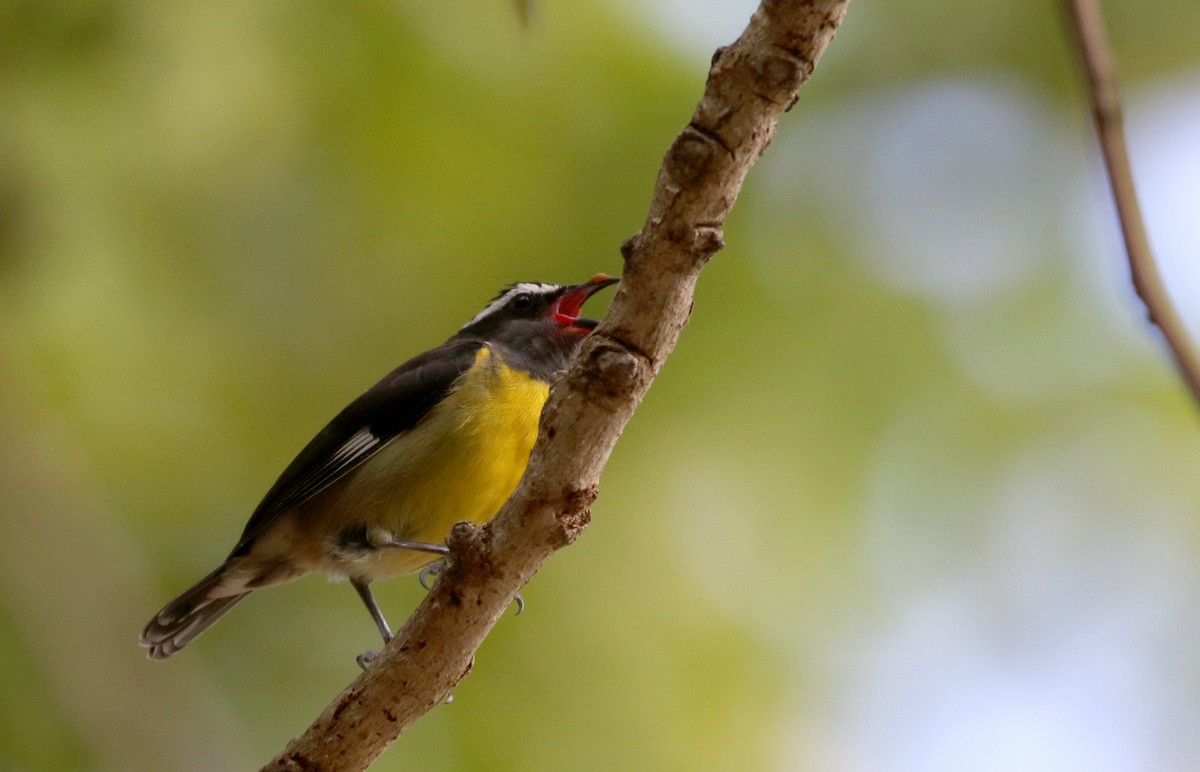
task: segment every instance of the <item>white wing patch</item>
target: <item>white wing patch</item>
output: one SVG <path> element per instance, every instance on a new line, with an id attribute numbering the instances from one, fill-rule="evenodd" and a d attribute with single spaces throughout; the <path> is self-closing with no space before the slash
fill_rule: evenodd
<path id="1" fill-rule="evenodd" d="M 369 428 L 364 427 L 343 444 L 331 458 L 329 463 L 331 466 L 346 461 L 355 459 L 366 451 L 371 449 L 380 443 L 380 439 L 372 433 Z"/>
<path id="2" fill-rule="evenodd" d="M 314 495 L 355 466 L 366 456 L 371 454 L 381 443 L 380 438 L 373 434 L 368 427 L 364 427 L 347 440 L 338 450 L 323 463 L 295 482 L 278 503 L 279 511 L 285 510 Z"/>
<path id="3" fill-rule="evenodd" d="M 550 294 L 562 288 L 558 285 L 541 283 L 523 282 L 514 285 L 490 303 L 463 327 L 464 329 L 473 325 L 502 308 L 518 294 L 525 293 L 536 295 Z"/>

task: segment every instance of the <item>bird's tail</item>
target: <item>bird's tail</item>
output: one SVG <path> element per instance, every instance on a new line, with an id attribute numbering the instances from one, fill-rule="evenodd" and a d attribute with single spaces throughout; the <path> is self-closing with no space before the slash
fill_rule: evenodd
<path id="1" fill-rule="evenodd" d="M 170 602 L 151 619 L 142 632 L 139 641 L 140 645 L 148 650 L 149 657 L 158 660 L 165 659 L 181 649 L 214 623 L 238 602 L 248 595 L 249 591 L 233 594 L 219 594 L 226 566 L 222 565 L 195 585 Z"/>

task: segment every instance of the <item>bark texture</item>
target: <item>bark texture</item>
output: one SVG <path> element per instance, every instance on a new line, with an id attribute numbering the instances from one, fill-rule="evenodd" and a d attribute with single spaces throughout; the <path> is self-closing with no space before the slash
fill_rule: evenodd
<path id="1" fill-rule="evenodd" d="M 448 540 L 453 556 L 429 595 L 370 668 L 335 699 L 309 728 L 264 768 L 270 770 L 341 770 L 365 768 L 412 722 L 444 701 L 450 690 L 470 672 L 475 651 L 522 587 L 553 552 L 572 542 L 588 523 L 599 477 L 618 437 L 675 344 L 690 314 L 694 287 L 704 265 L 723 245 L 722 228 L 746 175 L 772 139 L 779 115 L 790 107 L 843 18 L 848 0 L 764 0 L 738 41 L 714 54 L 704 96 L 691 119 L 666 152 L 645 226 L 623 245 L 624 273 L 610 309 L 567 373 L 555 384 L 542 416 L 540 436 L 520 487 L 489 525 L 458 524 Z"/>

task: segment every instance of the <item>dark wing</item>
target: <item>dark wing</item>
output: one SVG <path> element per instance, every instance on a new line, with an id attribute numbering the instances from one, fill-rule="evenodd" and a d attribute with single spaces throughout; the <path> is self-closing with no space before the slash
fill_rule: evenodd
<path id="1" fill-rule="evenodd" d="M 475 355 L 482 344 L 479 340 L 452 339 L 445 344 L 415 357 L 391 372 L 350 404 L 316 435 L 284 471 L 259 504 L 246 526 L 233 555 L 244 552 L 257 534 L 275 517 L 308 499 L 361 464 L 395 436 L 412 428 L 447 395 L 455 382 L 473 364 Z"/>

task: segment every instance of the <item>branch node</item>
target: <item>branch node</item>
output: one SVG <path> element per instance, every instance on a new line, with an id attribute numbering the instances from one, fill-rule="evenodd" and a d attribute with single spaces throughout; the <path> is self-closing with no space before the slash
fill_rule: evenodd
<path id="1" fill-rule="evenodd" d="M 789 94 L 794 93 L 799 86 L 811 74 L 813 66 L 812 62 L 801 57 L 799 52 L 779 44 L 773 47 L 785 55 L 779 55 L 769 56 L 764 59 L 761 66 L 761 75 L 763 83 L 773 86 L 781 92 Z"/>
<path id="2" fill-rule="evenodd" d="M 718 146 L 729 156 L 731 160 L 736 159 L 736 153 L 715 129 L 705 126 L 693 119 L 683 133 L 690 129 Z M 681 140 L 683 136 L 681 133 Z"/>
<path id="3" fill-rule="evenodd" d="M 626 341 L 608 335 L 594 339 L 595 343 L 586 349 L 576 362 L 583 371 L 583 383 L 587 399 L 611 403 L 620 403 L 651 370 L 642 363 L 652 363 L 648 355 Z"/>
<path id="4" fill-rule="evenodd" d="M 558 521 L 562 527 L 561 534 L 563 541 L 561 547 L 574 542 L 591 521 L 590 507 L 599 493 L 595 485 L 580 489 L 568 489 L 562 494 L 565 505 L 562 512 L 558 513 Z"/>
<path id="5" fill-rule="evenodd" d="M 487 565 L 490 561 L 491 549 L 491 538 L 487 527 L 464 521 L 456 523 L 447 537 L 446 542 L 450 550 L 450 565 L 448 569 L 457 572 L 468 572 Z"/>
<path id="6" fill-rule="evenodd" d="M 626 239 L 622 244 L 620 250 L 623 260 L 627 263 L 632 259 L 638 248 L 641 234 L 639 232 Z"/>
<path id="7" fill-rule="evenodd" d="M 726 246 L 723 238 L 723 231 L 719 224 L 698 224 L 694 229 L 694 237 L 693 248 L 707 260 Z"/>

